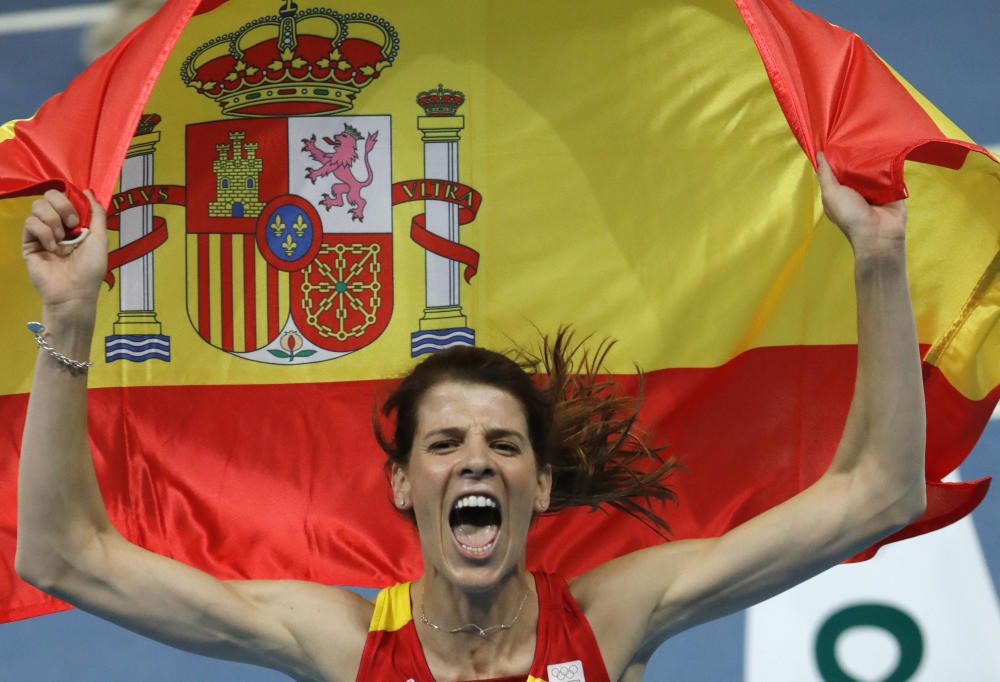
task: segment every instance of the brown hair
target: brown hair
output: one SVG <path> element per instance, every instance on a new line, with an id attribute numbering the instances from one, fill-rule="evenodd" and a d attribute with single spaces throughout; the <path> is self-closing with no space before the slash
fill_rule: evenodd
<path id="1" fill-rule="evenodd" d="M 587 348 L 588 337 L 577 343 L 570 328 L 562 327 L 553 338 L 544 335 L 537 353 L 517 348 L 505 354 L 477 347 L 453 347 L 423 359 L 399 384 L 380 407 L 381 415 L 392 423 L 392 436 L 387 436 L 376 413 L 374 421 L 376 439 L 389 458 L 388 464 L 407 465 L 416 429 L 417 408 L 425 392 L 443 381 L 457 381 L 483 384 L 506 391 L 521 403 L 526 415 L 528 434 L 539 466 L 552 465 L 553 482 L 549 513 L 575 506 L 611 506 L 641 520 L 663 536 L 669 529 L 664 519 L 651 510 L 651 500 L 674 500 L 674 495 L 663 479 L 676 466 L 663 447 L 650 446 L 647 435 L 636 425 L 642 390 L 642 373 L 637 396 L 620 395 L 617 383 L 601 378 L 606 358 L 615 342 L 602 340 L 593 351 Z"/>

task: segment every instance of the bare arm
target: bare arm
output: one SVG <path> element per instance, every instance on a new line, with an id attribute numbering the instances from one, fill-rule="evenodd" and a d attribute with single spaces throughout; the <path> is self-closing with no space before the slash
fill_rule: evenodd
<path id="1" fill-rule="evenodd" d="M 904 233 L 905 211 L 902 202 L 871 207 L 856 192 L 839 184 L 823 158 L 819 159 L 819 176 L 826 213 L 845 233 L 854 251 L 858 320 L 858 362 L 855 389 L 844 431 L 830 467 L 816 483 L 791 499 L 718 538 L 677 542 L 636 552 L 602 566 L 576 580 L 573 589 L 590 618 L 613 676 L 620 673 L 640 648 L 646 648 L 689 627 L 751 605 L 788 588 L 845 559 L 917 518 L 925 508 L 924 456 L 925 418 L 919 353 L 906 273 Z"/>
<path id="2" fill-rule="evenodd" d="M 71 372 L 40 349 L 22 442 L 18 489 L 18 529 L 16 570 L 24 579 L 59 598 L 150 637 L 198 653 L 272 667 L 300 679 L 354 679 L 372 606 L 356 595 L 339 589 L 294 582 L 224 582 L 183 564 L 152 553 L 126 541 L 110 523 L 99 490 L 87 438 L 87 374 Z M 91 235 L 73 252 L 56 244 L 77 217 L 64 195 L 52 191 L 36 203 L 25 225 L 23 253 L 31 278 L 43 301 L 42 319 L 49 343 L 64 355 L 80 361 L 89 358 L 99 286 L 107 263 L 103 209 L 95 204 Z"/>

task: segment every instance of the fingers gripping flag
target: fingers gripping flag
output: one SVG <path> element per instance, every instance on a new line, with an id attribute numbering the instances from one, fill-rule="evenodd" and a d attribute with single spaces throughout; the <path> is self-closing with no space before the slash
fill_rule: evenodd
<path id="1" fill-rule="evenodd" d="M 851 35 L 781 0 L 635 2 L 614 11 L 590 1 L 568 14 L 536 3 L 189 1 L 175 0 L 28 119 L 0 128 L 0 217 L 15 231 L 27 210 L 25 196 L 62 185 L 76 198 L 89 186 L 115 217 L 109 289 L 100 302 L 90 405 L 91 443 L 106 505 L 117 527 L 133 541 L 223 577 L 291 578 L 379 586 L 415 576 L 421 569 L 415 530 L 390 507 L 379 450 L 368 432 L 372 403 L 422 354 L 463 343 L 502 348 L 564 323 L 621 340 L 609 370 L 629 389 L 637 386 L 632 360 L 646 370 L 644 423 L 685 465 L 674 481 L 680 500 L 664 510 L 676 537 L 714 536 L 795 494 L 821 475 L 838 441 L 853 387 L 856 336 L 849 246 L 822 214 L 812 164 L 822 149 L 841 178 L 876 203 L 911 195 L 908 255 L 929 410 L 927 514 L 896 538 L 936 529 L 966 514 L 985 493 L 987 482 L 941 483 L 975 443 L 1000 395 L 997 164 Z M 13 274 L 9 324 L 2 325 L 10 370 L 0 380 L 0 551 L 4 617 L 12 620 L 64 607 L 14 577 L 16 460 L 34 352 L 20 325 L 36 313 L 27 278 Z M 612 557 L 662 540 L 651 529 L 619 513 L 578 510 L 538 520 L 528 544 L 532 566 L 574 575 Z M 10 249 L 0 255 L 11 274 L 24 270 Z"/>

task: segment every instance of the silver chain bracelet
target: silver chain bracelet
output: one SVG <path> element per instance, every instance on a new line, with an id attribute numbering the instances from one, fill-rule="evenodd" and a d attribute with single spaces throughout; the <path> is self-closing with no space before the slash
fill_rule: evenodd
<path id="1" fill-rule="evenodd" d="M 44 335 L 46 330 L 43 324 L 36 321 L 32 321 L 27 324 L 27 328 L 33 335 L 38 346 L 58 362 L 69 369 L 74 375 L 80 375 L 86 373 L 89 368 L 93 366 L 93 361 L 83 362 L 71 359 L 56 350 L 45 340 Z"/>

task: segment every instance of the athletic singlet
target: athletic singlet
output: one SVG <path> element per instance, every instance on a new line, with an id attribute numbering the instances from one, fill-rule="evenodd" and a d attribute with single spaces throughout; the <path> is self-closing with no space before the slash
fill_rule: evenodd
<path id="1" fill-rule="evenodd" d="M 610 682 L 592 630 L 584 615 L 564 580 L 546 573 L 534 573 L 539 606 L 535 654 L 526 678 L 519 676 L 490 680 L 481 682 Z M 356 682 L 434 682 L 420 644 L 412 617 L 408 582 L 383 589 L 378 594 Z"/>

